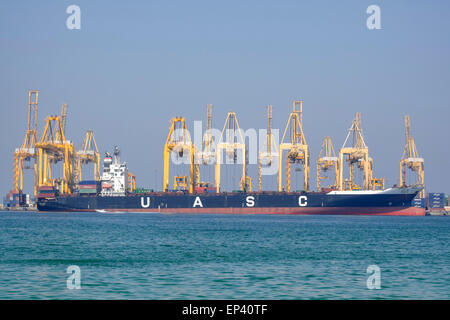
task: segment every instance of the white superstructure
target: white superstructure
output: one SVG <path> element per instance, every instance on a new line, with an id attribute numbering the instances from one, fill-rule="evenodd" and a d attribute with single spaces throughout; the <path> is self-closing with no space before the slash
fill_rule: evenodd
<path id="1" fill-rule="evenodd" d="M 343 191 L 333 191 L 326 193 L 329 195 L 362 195 L 383 194 L 411 194 L 416 193 L 422 190 L 424 186 L 414 186 L 412 187 L 402 188 L 396 187 L 390 188 L 383 190 L 374 190 L 376 191 L 368 190 L 363 190 Z"/>
<path id="2" fill-rule="evenodd" d="M 125 162 L 121 163 L 119 157 L 120 153 L 119 149 L 115 146 L 113 157 L 107 152 L 104 159 L 104 163 L 102 175 L 101 180 L 102 184 L 102 188 L 101 195 L 118 196 L 125 195 L 127 189 L 128 183 L 128 170 Z"/>

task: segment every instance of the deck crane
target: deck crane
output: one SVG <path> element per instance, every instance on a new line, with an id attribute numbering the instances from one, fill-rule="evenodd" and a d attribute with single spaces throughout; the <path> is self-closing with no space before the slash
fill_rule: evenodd
<path id="1" fill-rule="evenodd" d="M 128 186 L 127 190 L 130 192 L 134 192 L 136 189 L 136 175 L 133 174 L 129 172 L 127 172 L 128 178 Z"/>
<path id="2" fill-rule="evenodd" d="M 372 178 L 371 186 L 371 190 L 377 190 L 377 187 L 380 190 L 384 190 L 385 188 L 385 178 Z"/>
<path id="3" fill-rule="evenodd" d="M 411 134 L 410 123 L 410 118 L 407 114 L 404 118 L 406 143 L 400 163 L 400 185 L 402 186 L 406 185 L 406 170 L 407 168 L 414 172 L 417 172 L 417 184 L 424 186 L 424 159 L 420 157 L 416 147 L 414 139 Z M 424 198 L 425 191 L 423 189 L 419 195 L 422 198 Z"/>
<path id="4" fill-rule="evenodd" d="M 328 135 L 324 139 L 319 156 L 317 162 L 317 191 L 321 191 L 321 180 L 322 180 L 328 177 L 321 176 L 322 172 L 326 172 L 333 168 L 334 174 L 335 179 L 333 185 L 336 186 L 338 177 L 338 159 L 335 154 L 331 139 Z"/>
<path id="5" fill-rule="evenodd" d="M 262 152 L 259 152 L 258 163 L 258 187 L 259 191 L 262 191 L 262 167 L 263 165 L 267 166 L 271 166 L 274 159 L 278 156 L 277 143 L 274 136 L 272 132 L 272 106 L 268 104 L 267 109 L 267 129 L 265 142 L 262 148 Z"/>
<path id="6" fill-rule="evenodd" d="M 369 156 L 369 151 L 364 141 L 361 126 L 361 114 L 357 113 L 355 118 L 353 121 L 343 145 L 339 152 L 338 165 L 338 190 L 345 190 L 360 189 L 360 186 L 356 185 L 354 181 L 355 171 L 355 163 L 358 168 L 362 170 L 364 175 L 363 186 L 363 190 L 369 190 L 370 184 L 372 180 L 372 160 Z M 344 160 L 349 165 L 349 178 L 345 180 L 343 176 Z M 352 137 L 351 142 L 352 142 L 351 146 L 347 146 L 350 137 Z"/>
<path id="7" fill-rule="evenodd" d="M 228 112 L 226 120 L 216 147 L 215 181 L 216 191 L 220 193 L 220 184 L 221 176 L 220 176 L 222 160 L 222 151 L 225 150 L 225 157 L 235 163 L 237 162 L 237 151 L 242 150 L 242 175 L 240 181 L 240 185 L 241 191 L 245 191 L 248 189 L 250 180 L 247 176 L 246 165 L 246 150 L 245 141 L 240 128 L 237 117 L 235 112 Z"/>
<path id="8" fill-rule="evenodd" d="M 100 178 L 100 154 L 95 140 L 94 135 L 92 130 L 88 130 L 85 135 L 85 137 L 81 149 L 76 153 L 77 157 L 77 164 L 76 169 L 78 181 L 82 181 L 82 165 L 86 165 L 90 163 L 94 164 L 94 178 L 97 182 Z"/>
<path id="9" fill-rule="evenodd" d="M 28 164 L 24 168 L 24 161 L 28 162 L 34 159 L 34 195 L 37 196 L 38 176 L 37 166 L 38 160 L 38 154 L 35 148 L 35 145 L 37 141 L 37 129 L 38 107 L 38 90 L 29 90 L 28 95 L 28 121 L 26 134 L 23 142 L 20 148 L 17 148 L 14 153 L 15 166 L 14 173 L 14 190 L 19 191 L 23 191 L 23 170 L 31 168 Z"/>
<path id="10" fill-rule="evenodd" d="M 288 151 L 286 159 L 286 191 L 290 193 L 291 178 L 290 167 L 292 163 L 299 163 L 303 165 L 304 173 L 304 190 L 309 191 L 309 175 L 310 171 L 309 156 L 309 149 L 304 134 L 302 124 L 302 100 L 297 100 L 293 102 L 293 111 L 291 112 L 279 146 L 278 171 L 278 191 L 282 192 L 282 167 L 283 151 L 286 150 Z M 287 137 L 288 129 L 289 131 L 289 137 Z M 284 141 L 288 138 L 290 139 L 286 142 Z"/>
<path id="11" fill-rule="evenodd" d="M 36 143 L 36 148 L 38 149 L 39 165 L 39 186 L 56 186 L 59 182 L 60 192 L 64 194 L 71 194 L 74 184 L 74 161 L 76 153 L 72 142 L 66 140 L 62 124 L 61 118 L 57 116 L 49 116 L 46 120 L 45 128 L 40 141 Z M 52 164 L 53 164 L 61 160 L 63 161 L 63 179 L 52 179 Z M 59 140 L 55 139 L 59 136 Z"/>
<path id="12" fill-rule="evenodd" d="M 179 157 L 184 157 L 185 152 L 189 152 L 190 156 L 190 162 L 189 160 L 190 170 L 189 189 L 189 193 L 193 193 L 196 182 L 196 175 L 195 156 L 196 152 L 195 147 L 191 140 L 189 132 L 187 129 L 184 117 L 176 117 L 171 119 L 169 133 L 164 148 L 164 166 L 163 189 L 166 193 L 169 189 L 169 173 L 170 167 L 169 162 L 171 153 L 175 154 Z"/>
<path id="13" fill-rule="evenodd" d="M 174 176 L 174 190 L 187 190 L 188 187 L 187 178 L 186 176 Z"/>

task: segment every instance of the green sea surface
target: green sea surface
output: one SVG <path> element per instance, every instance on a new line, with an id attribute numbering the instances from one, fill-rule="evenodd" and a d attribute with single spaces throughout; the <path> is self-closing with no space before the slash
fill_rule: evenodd
<path id="1" fill-rule="evenodd" d="M 98 213 L 64 213 L 0 212 L 0 299 L 450 299 L 450 217 L 313 216 L 265 215 L 231 215 L 132 213 L 120 214 Z M 66 272 L 69 266 L 78 266 L 80 270 L 80 289 L 68 289 L 67 279 L 74 276 Z M 371 264 L 379 267 L 380 289 L 369 289 L 366 282 L 373 274 L 366 271 Z"/>

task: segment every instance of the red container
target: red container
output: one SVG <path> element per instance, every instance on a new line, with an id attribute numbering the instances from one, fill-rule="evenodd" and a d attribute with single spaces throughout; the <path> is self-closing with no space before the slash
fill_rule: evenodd
<path id="1" fill-rule="evenodd" d="M 97 187 L 97 185 L 79 185 L 79 189 L 96 189 Z"/>
<path id="2" fill-rule="evenodd" d="M 54 187 L 52 186 L 41 186 L 37 189 L 40 190 L 54 190 Z"/>
<path id="3" fill-rule="evenodd" d="M 55 194 L 53 193 L 40 193 L 42 194 L 38 194 L 37 197 L 38 198 L 55 198 Z"/>

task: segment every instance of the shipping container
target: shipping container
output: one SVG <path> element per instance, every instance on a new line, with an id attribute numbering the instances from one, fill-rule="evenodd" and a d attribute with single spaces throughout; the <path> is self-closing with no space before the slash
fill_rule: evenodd
<path id="1" fill-rule="evenodd" d="M 426 206 L 426 199 L 424 198 L 419 198 L 417 199 L 413 199 L 412 204 L 412 206 L 419 208 L 425 208 Z"/>
<path id="2" fill-rule="evenodd" d="M 140 188 L 136 188 L 134 192 L 135 193 L 149 193 L 153 192 L 153 189 Z"/>
<path id="3" fill-rule="evenodd" d="M 95 189 L 83 189 L 79 190 L 79 193 L 81 194 L 85 193 L 83 194 L 96 194 L 97 192 L 97 190 Z"/>
<path id="4" fill-rule="evenodd" d="M 53 190 L 38 190 L 38 194 L 45 193 L 55 193 L 55 190 L 51 189 Z"/>
<path id="5" fill-rule="evenodd" d="M 52 186 L 42 186 L 38 188 L 39 191 L 43 190 L 47 191 L 51 191 L 56 189 Z"/>
<path id="6" fill-rule="evenodd" d="M 444 193 L 429 193 L 428 196 L 429 199 L 436 198 L 442 199 L 446 196 L 445 195 Z"/>
<path id="7" fill-rule="evenodd" d="M 100 183 L 100 181 L 92 180 L 82 180 L 84 181 L 80 181 L 79 184 L 80 185 L 96 185 Z"/>
<path id="8" fill-rule="evenodd" d="M 49 193 L 45 194 L 38 194 L 37 198 L 55 198 L 55 194 L 53 193 Z"/>

